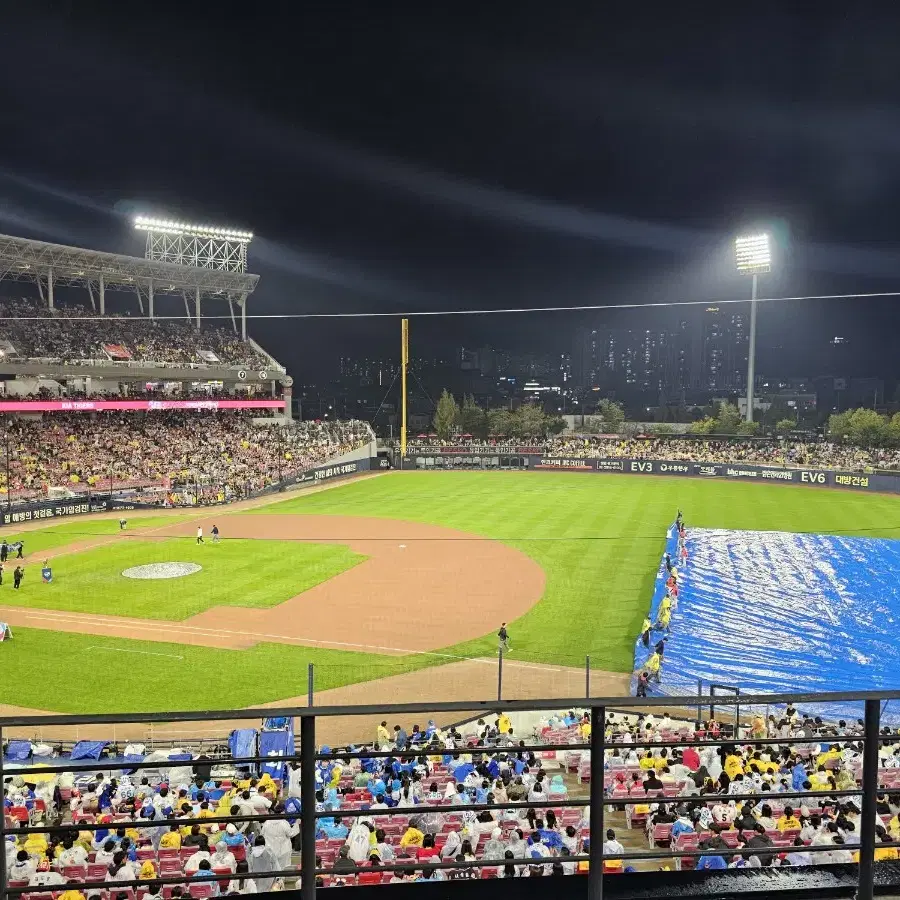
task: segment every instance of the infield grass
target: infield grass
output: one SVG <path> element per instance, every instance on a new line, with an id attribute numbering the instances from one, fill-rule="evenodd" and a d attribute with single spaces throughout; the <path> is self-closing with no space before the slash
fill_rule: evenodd
<path id="1" fill-rule="evenodd" d="M 26 577 L 19 591 L 11 589 L 9 572 L 0 593 L 0 603 L 36 608 L 181 621 L 214 606 L 273 607 L 364 561 L 366 557 L 342 545 L 290 541 L 229 539 L 197 545 L 194 538 L 175 537 L 154 540 L 128 539 L 52 559 L 53 583 L 42 583 L 38 565 L 26 567 Z M 158 579 L 137 579 L 125 577 L 121 572 L 135 566 L 170 562 L 198 563 L 202 570 L 180 578 Z"/>

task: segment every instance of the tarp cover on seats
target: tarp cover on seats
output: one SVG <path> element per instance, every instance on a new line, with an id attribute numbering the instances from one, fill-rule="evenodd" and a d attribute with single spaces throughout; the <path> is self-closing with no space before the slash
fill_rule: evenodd
<path id="1" fill-rule="evenodd" d="M 80 741 L 72 748 L 71 757 L 72 760 L 87 760 L 91 759 L 95 760 L 99 759 L 102 752 L 111 742 L 109 741 Z"/>
<path id="2" fill-rule="evenodd" d="M 262 730 L 259 735 L 259 756 L 283 756 L 293 753 L 293 730 L 281 729 L 283 730 Z M 262 769 L 274 779 L 284 779 L 286 763 L 282 762 L 263 763 Z"/>
<path id="3" fill-rule="evenodd" d="M 687 525 L 688 562 L 679 581 L 680 591 L 664 656 L 661 688 L 666 694 L 695 695 L 697 680 L 740 688 L 741 693 L 855 691 L 900 688 L 900 642 L 896 638 L 900 615 L 900 540 L 773 532 L 694 529 Z M 862 716 L 861 702 L 826 709 L 800 703 L 799 712 L 855 719 Z M 900 709 L 888 704 L 883 717 L 885 722 L 900 719 Z"/>
<path id="4" fill-rule="evenodd" d="M 31 741 L 11 740 L 7 747 L 6 758 L 11 761 L 25 761 L 32 755 L 32 746 Z"/>
<path id="5" fill-rule="evenodd" d="M 237 729 L 232 731 L 229 737 L 229 746 L 232 757 L 237 758 L 242 758 L 256 756 L 257 742 L 257 731 L 254 729 Z M 238 767 L 243 768 L 248 768 L 255 772 L 257 767 L 255 763 L 237 763 Z"/>

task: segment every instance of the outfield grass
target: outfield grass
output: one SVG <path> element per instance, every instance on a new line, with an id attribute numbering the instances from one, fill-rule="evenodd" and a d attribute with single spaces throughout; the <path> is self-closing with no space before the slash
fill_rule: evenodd
<path id="1" fill-rule="evenodd" d="M 433 523 L 501 540 L 524 551 L 543 567 L 547 576 L 546 594 L 538 605 L 510 626 L 514 651 L 512 659 L 580 666 L 588 653 L 595 669 L 629 671 L 635 636 L 648 606 L 666 529 L 680 506 L 689 526 L 900 537 L 900 497 L 833 490 L 711 480 L 548 472 L 436 473 L 395 473 L 281 501 L 256 510 L 261 513 L 379 517 Z M 320 690 L 450 661 L 432 656 L 391 657 L 285 645 L 261 645 L 249 651 L 230 651 L 18 629 L 15 640 L 0 647 L 0 702 L 74 712 L 235 706 L 276 700 L 305 692 L 306 663 L 316 663 Z M 444 649 L 445 653 L 470 656 L 495 654 L 494 635 Z M 427 698 L 429 679 L 444 677 L 441 668 L 422 673 L 422 695 Z M 169 654 L 163 665 L 133 665 L 155 660 L 132 652 Z M 62 579 L 71 576 L 63 571 L 76 556 L 54 565 Z M 191 562 L 189 540 L 178 557 Z M 485 697 L 490 694 L 490 672 L 486 672 Z M 35 678 L 35 660 L 39 660 L 41 678 Z M 256 559 L 253 567 L 269 575 Z M 216 590 L 227 588 L 227 576 Z"/>
<path id="2" fill-rule="evenodd" d="M 510 627 L 515 658 L 582 666 L 586 654 L 598 670 L 629 671 L 632 665 L 634 641 L 649 602 L 667 527 L 681 507 L 690 526 L 900 537 L 900 497 L 823 489 L 696 479 L 551 472 L 409 472 L 354 483 L 340 489 L 293 498 L 256 512 L 372 516 L 434 523 L 499 539 L 525 552 L 543 567 L 548 577 L 543 600 Z M 494 635 L 448 648 L 448 652 L 470 655 L 495 652 Z"/>
<path id="3" fill-rule="evenodd" d="M 214 606 L 234 606 L 264 608 L 275 606 L 361 563 L 367 558 L 342 545 L 290 541 L 230 539 L 198 545 L 193 538 L 172 538 L 148 540 L 133 538 L 59 557 L 53 561 L 53 582 L 42 584 L 37 567 L 31 567 L 21 588 L 14 593 L 7 581 L 0 590 L 0 602 L 27 607 L 181 621 Z M 134 566 L 166 562 L 184 562 L 200 564 L 203 570 L 182 578 L 153 580 L 133 579 L 122 575 L 123 570 Z"/>

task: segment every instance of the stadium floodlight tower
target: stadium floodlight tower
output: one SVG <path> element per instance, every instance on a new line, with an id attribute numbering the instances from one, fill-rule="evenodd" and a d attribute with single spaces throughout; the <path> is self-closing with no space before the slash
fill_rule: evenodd
<path id="1" fill-rule="evenodd" d="M 139 215 L 134 219 L 134 227 L 147 233 L 145 257 L 150 260 L 157 260 L 187 266 L 216 269 L 239 273 L 245 273 L 247 262 L 247 248 L 254 235 L 250 232 L 204 225 L 193 225 L 178 221 Z"/>
<path id="2" fill-rule="evenodd" d="M 769 235 L 765 232 L 752 235 L 737 237 L 735 241 L 735 253 L 737 270 L 742 274 L 752 275 L 749 345 L 748 350 L 746 406 L 745 419 L 748 423 L 753 421 L 753 415 L 757 318 L 757 303 L 758 275 L 771 271 L 771 255 Z"/>

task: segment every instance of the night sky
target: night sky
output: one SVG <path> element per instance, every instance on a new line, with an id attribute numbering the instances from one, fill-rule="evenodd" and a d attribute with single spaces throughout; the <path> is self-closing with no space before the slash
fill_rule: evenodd
<path id="1" fill-rule="evenodd" d="M 763 224 L 779 236 L 778 272 L 760 281 L 763 296 L 900 289 L 900 59 L 895 45 L 900 13 L 856 16 L 835 5 L 778 5 L 679 7 L 669 19 L 650 6 L 630 18 L 622 4 L 216 4 L 107 4 L 26 4 L 29 18 L 7 19 L 0 33 L 0 70 L 5 108 L 0 153 L 0 232 L 142 255 L 142 239 L 129 228 L 135 211 L 252 229 L 251 268 L 263 277 L 250 309 L 258 313 L 420 310 L 724 299 L 747 295 L 750 285 L 733 272 L 729 241 L 737 231 Z M 898 375 L 896 300 L 771 304 L 760 317 L 761 366 L 797 375 L 827 372 L 824 350 L 829 334 L 852 337 L 852 374 Z M 384 320 L 251 323 L 251 331 L 301 378 L 347 353 L 393 354 L 397 324 Z M 557 352 L 571 349 L 574 330 L 590 318 L 570 314 L 413 321 L 414 348 L 424 356 L 460 343 Z M 628 320 L 648 327 L 663 314 L 647 312 Z"/>

